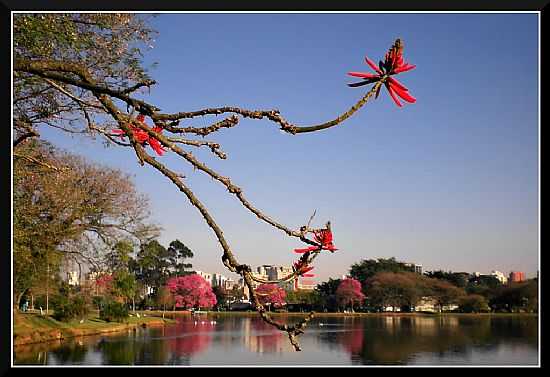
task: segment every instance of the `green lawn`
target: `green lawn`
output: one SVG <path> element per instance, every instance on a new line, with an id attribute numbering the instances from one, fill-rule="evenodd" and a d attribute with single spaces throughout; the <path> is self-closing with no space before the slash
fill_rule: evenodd
<path id="1" fill-rule="evenodd" d="M 50 316 L 44 316 L 34 313 L 14 313 L 14 342 L 17 344 L 22 344 L 53 340 L 63 338 L 96 334 L 105 332 L 120 331 L 139 326 L 145 326 L 162 325 L 175 322 L 172 320 L 153 316 L 129 317 L 123 322 L 107 322 L 101 319 L 96 315 L 92 315 L 80 323 L 80 320 L 75 320 L 68 322 L 61 322 L 56 320 Z"/>

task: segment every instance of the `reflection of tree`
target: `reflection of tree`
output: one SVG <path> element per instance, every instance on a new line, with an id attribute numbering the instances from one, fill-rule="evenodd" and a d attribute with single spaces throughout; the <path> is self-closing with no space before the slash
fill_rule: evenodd
<path id="1" fill-rule="evenodd" d="M 486 316 L 437 316 L 433 317 L 419 316 L 389 316 L 358 319 L 345 323 L 343 329 L 348 330 L 340 333 L 328 332 L 320 334 L 320 340 L 329 344 L 336 342 L 351 355 L 359 355 L 363 364 L 405 364 L 420 354 L 430 353 L 439 357 L 445 357 L 450 351 L 454 354 L 465 354 L 473 348 L 491 350 L 503 343 L 510 344 L 526 344 L 526 338 L 529 345 L 537 348 L 537 334 L 538 330 L 536 317 L 524 318 L 497 318 Z"/>
<path id="2" fill-rule="evenodd" d="M 351 355 L 360 354 L 363 348 L 363 342 L 365 334 L 363 330 L 363 323 L 359 320 L 355 321 L 353 317 L 350 324 L 345 327 L 351 331 L 349 331 L 338 333 L 338 341 Z"/>
<path id="3" fill-rule="evenodd" d="M 150 365 L 158 365 L 167 364 L 169 353 L 169 347 L 167 342 L 163 340 L 153 340 L 144 338 L 142 343 L 140 347 L 136 350 L 136 355 L 135 364 Z M 148 331 L 154 331 L 152 337 L 160 336 L 164 336 L 165 332 L 165 328 L 164 327 L 160 329 L 152 329 Z"/>
<path id="4" fill-rule="evenodd" d="M 95 349 L 101 352 L 102 356 L 102 363 L 108 365 L 131 365 L 135 364 L 158 365 L 166 364 L 168 355 L 166 343 L 162 342 L 154 341 L 147 337 L 143 337 L 134 332 L 126 337 L 107 338 L 103 338 L 96 344 Z"/>
<path id="5" fill-rule="evenodd" d="M 210 323 L 210 318 L 203 318 L 201 319 L 197 319 L 197 325 L 196 326 L 193 319 L 183 319 L 174 326 L 166 327 L 164 336 L 166 337 L 171 353 L 177 357 L 188 357 L 205 351 L 210 346 L 215 325 Z"/>
<path id="6" fill-rule="evenodd" d="M 80 342 L 71 342 L 73 343 L 64 344 L 51 352 L 51 355 L 55 355 L 55 358 L 58 364 L 81 364 L 85 359 L 86 355 L 88 351 L 87 347 Z"/>
<path id="7" fill-rule="evenodd" d="M 115 341 L 103 339 L 96 346 L 97 350 L 101 352 L 103 361 L 102 363 L 106 365 L 133 365 L 136 358 L 137 349 L 140 345 L 137 341 L 129 339 L 115 340 Z"/>

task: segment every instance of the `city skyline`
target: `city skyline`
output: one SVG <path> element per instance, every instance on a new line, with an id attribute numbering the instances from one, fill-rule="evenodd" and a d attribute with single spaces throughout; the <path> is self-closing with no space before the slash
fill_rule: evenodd
<path id="1" fill-rule="evenodd" d="M 192 152 L 224 175 L 230 177 L 261 210 L 297 230 L 316 209 L 315 227 L 331 219 L 337 252 L 320 255 L 315 264 L 315 280 L 322 281 L 348 273 L 350 265 L 365 259 L 389 258 L 423 264 L 424 270 L 481 271 L 524 271 L 528 277 L 534 277 L 539 269 L 538 186 L 538 18 L 537 14 L 276 14 L 271 15 L 163 14 L 152 21 L 159 34 L 153 49 L 145 55 L 145 63 L 160 62 L 150 73 L 159 83 L 145 96 L 167 111 L 192 110 L 209 106 L 236 105 L 254 109 L 278 108 L 289 121 L 305 125 L 335 117 L 364 93 L 345 85 L 354 81 L 345 74 L 349 71 L 367 71 L 364 55 L 378 61 L 397 36 L 405 41 L 405 59 L 418 67 L 401 78 L 419 102 L 397 109 L 386 92 L 337 128 L 303 136 L 281 135 L 273 125 L 247 120 L 233 130 L 225 130 L 215 137 L 229 157 L 225 162 L 211 159 L 207 152 Z M 46 127 L 40 130 L 44 138 L 72 152 L 133 174 L 138 190 L 150 195 L 154 220 L 164 228 L 159 240 L 164 246 L 177 237 L 196 253 L 190 262 L 204 270 L 234 276 L 221 264 L 221 251 L 213 233 L 177 189 L 154 171 L 138 166 L 134 155 L 123 148 L 103 148 L 101 142 L 65 135 Z M 264 264 L 289 265 L 298 258 L 291 251 L 303 244 L 260 222 L 223 189 L 167 154 L 160 158 L 173 163 L 220 223 L 240 262 L 253 266 Z M 180 45 L 182 36 L 185 42 L 183 51 L 173 48 Z M 392 31 L 383 27 L 389 23 L 396 25 Z M 193 126 L 205 126 L 198 120 Z"/>
<path id="2" fill-rule="evenodd" d="M 482 275 L 491 275 L 492 272 L 502 272 L 508 279 L 511 273 L 524 273 L 525 275 L 525 279 L 532 279 L 537 277 L 537 271 L 533 274 L 527 274 L 523 271 L 517 270 L 519 269 L 514 269 L 507 271 L 495 269 L 487 270 L 479 271 L 481 270 L 469 271 L 462 271 L 445 268 L 425 269 L 423 265 L 422 268 L 423 268 L 422 275 L 428 272 L 441 271 L 457 273 L 461 273 L 465 272 L 471 275 L 475 275 L 476 273 L 480 273 Z M 197 270 L 208 273 L 214 276 L 214 274 L 224 276 L 232 280 L 239 279 L 240 275 L 227 270 L 220 269 L 220 272 L 216 272 L 208 271 L 206 269 L 193 266 L 193 271 Z M 312 278 L 308 278 L 309 280 L 313 280 L 317 283 L 320 283 L 326 281 L 330 278 L 334 279 L 338 279 L 343 277 L 349 275 L 349 270 L 339 275 L 330 275 L 325 279 L 321 279 L 316 276 Z M 258 266 L 251 266 L 254 272 Z M 378 259 L 376 258 L 370 258 L 373 259 Z"/>

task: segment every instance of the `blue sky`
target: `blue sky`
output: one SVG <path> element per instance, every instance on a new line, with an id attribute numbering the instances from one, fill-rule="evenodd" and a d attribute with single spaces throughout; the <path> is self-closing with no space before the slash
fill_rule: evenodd
<path id="1" fill-rule="evenodd" d="M 379 61 L 398 36 L 405 42 L 404 58 L 418 68 L 398 76 L 418 102 L 398 109 L 385 92 L 341 125 L 321 132 L 294 136 L 281 133 L 275 125 L 266 121 L 242 120 L 239 126 L 206 137 L 221 144 L 229 159 L 221 162 L 206 150 L 192 150 L 193 154 L 241 187 L 251 202 L 276 220 L 296 228 L 305 223 L 315 209 L 317 226 L 331 219 L 338 252 L 317 259 L 315 271 L 319 281 L 345 274 L 351 264 L 362 259 L 386 257 L 423 264 L 425 270 L 479 271 L 483 272 L 521 270 L 533 277 L 538 269 L 538 14 L 161 14 L 151 21 L 159 33 L 152 50 L 145 55 L 145 64 L 160 63 L 150 73 L 158 83 L 145 98 L 166 112 L 187 111 L 226 105 L 255 109 L 278 108 L 286 119 L 298 125 L 309 125 L 333 119 L 358 100 L 368 88 L 348 88 L 346 84 L 357 80 L 346 75 L 347 71 L 369 71 L 363 56 Z M 150 196 L 154 220 L 164 228 L 160 241 L 166 244 L 177 237 L 195 251 L 194 266 L 204 271 L 227 273 L 221 262 L 221 249 L 207 224 L 178 189 L 151 168 L 139 166 L 131 149 L 102 146 L 101 142 L 42 130 L 44 136 L 61 147 L 133 174 L 138 189 Z M 220 224 L 239 261 L 254 266 L 261 264 L 289 264 L 296 258 L 291 249 L 302 245 L 261 221 L 241 206 L 223 187 L 170 154 L 158 158 L 187 176 L 186 181 Z M 196 119 L 185 124 L 204 127 L 217 119 Z"/>

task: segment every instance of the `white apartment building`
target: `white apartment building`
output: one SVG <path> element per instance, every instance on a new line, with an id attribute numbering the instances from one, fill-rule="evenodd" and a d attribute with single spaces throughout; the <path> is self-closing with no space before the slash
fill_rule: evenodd
<path id="1" fill-rule="evenodd" d="M 493 276 L 494 276 L 502 283 L 500 284 L 505 284 L 508 282 L 508 278 L 503 273 L 499 271 L 493 270 L 490 275 Z"/>
<path id="2" fill-rule="evenodd" d="M 212 276 L 211 284 L 213 287 L 220 286 L 225 288 L 225 284 L 228 279 L 226 276 L 217 273 L 213 273 Z"/>
<path id="3" fill-rule="evenodd" d="M 67 274 L 67 281 L 68 285 L 73 286 L 78 286 L 80 282 L 79 281 L 79 275 L 77 271 L 68 271 Z"/>
<path id="4" fill-rule="evenodd" d="M 195 273 L 203 278 L 212 285 L 212 274 L 201 271 L 195 271 Z"/>

